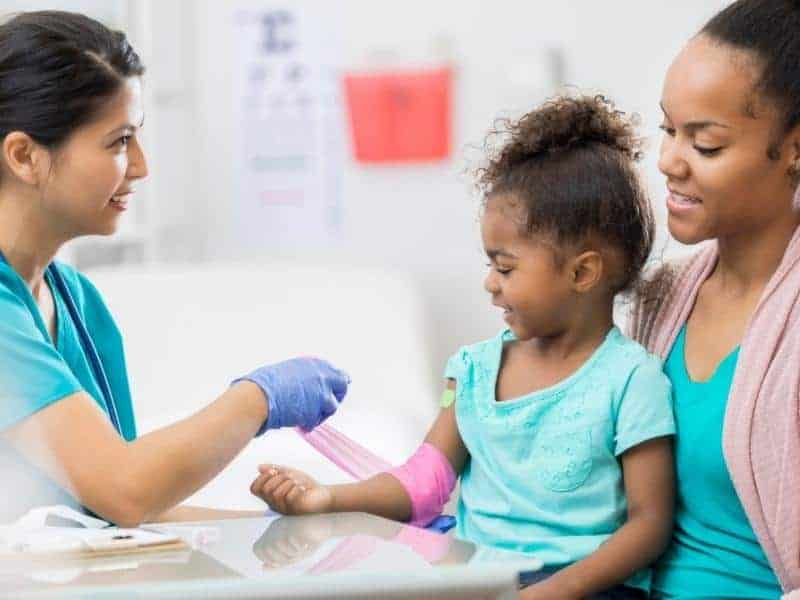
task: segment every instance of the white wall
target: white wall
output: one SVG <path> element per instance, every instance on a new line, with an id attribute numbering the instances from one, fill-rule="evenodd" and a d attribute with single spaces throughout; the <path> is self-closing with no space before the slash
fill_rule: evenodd
<path id="1" fill-rule="evenodd" d="M 389 1 L 339 0 L 343 30 L 343 67 L 358 65 L 378 49 L 416 58 L 446 39 L 457 66 L 453 160 L 426 166 L 363 167 L 348 159 L 343 177 L 344 219 L 340 244 L 315 257 L 319 260 L 346 260 L 405 269 L 421 283 L 429 305 L 438 366 L 460 345 L 489 336 L 502 324 L 481 288 L 485 269 L 478 236 L 476 199 L 464 170 L 475 153 L 464 148 L 480 144 L 494 117 L 527 101 L 511 77 L 544 47 L 561 47 L 566 57 L 566 81 L 585 90 L 608 93 L 622 109 L 641 113 L 644 131 L 652 141 L 643 169 L 663 226 L 663 182 L 656 169 L 660 86 L 666 67 L 681 45 L 724 3 L 720 0 L 618 0 L 610 2 L 571 0 L 556 2 L 505 0 Z M 153 55 L 148 57 L 156 107 L 158 146 L 151 160 L 157 208 L 162 229 L 160 255 L 166 259 L 243 259 L 269 250 L 240 245 L 232 220 L 235 157 L 232 66 L 234 59 L 231 18 L 234 7 L 258 2 L 184 1 L 154 4 Z"/>

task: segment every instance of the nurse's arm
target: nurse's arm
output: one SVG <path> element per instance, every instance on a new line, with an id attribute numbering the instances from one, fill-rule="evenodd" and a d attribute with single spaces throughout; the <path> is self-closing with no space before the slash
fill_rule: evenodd
<path id="1" fill-rule="evenodd" d="M 651 564 L 666 548 L 671 535 L 674 498 L 674 472 L 671 437 L 660 437 L 637 445 L 623 453 L 621 457 L 625 491 L 628 509 L 626 522 L 591 555 L 561 570 L 543 582 L 526 589 L 520 595 L 521 600 L 575 598 L 584 598 L 624 582 L 637 571 Z"/>
<path id="2" fill-rule="evenodd" d="M 122 439 L 93 399 L 83 391 L 59 400 L 7 430 L 3 435 L 25 458 L 73 495 L 79 502 L 100 516 L 120 526 L 135 526 L 158 517 L 181 502 L 216 476 L 249 442 L 267 417 L 267 404 L 261 391 L 255 384 L 244 381 L 231 387 L 209 406 L 190 417 L 129 442 Z"/>
<path id="3" fill-rule="evenodd" d="M 198 521 L 262 517 L 266 514 L 264 510 L 238 510 L 218 509 L 184 504 L 176 506 L 165 511 L 148 522 L 165 522 Z"/>

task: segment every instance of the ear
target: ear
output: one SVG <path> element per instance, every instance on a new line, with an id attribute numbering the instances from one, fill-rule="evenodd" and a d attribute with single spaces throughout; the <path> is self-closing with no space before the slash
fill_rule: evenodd
<path id="1" fill-rule="evenodd" d="M 573 258 L 569 266 L 573 289 L 579 293 L 585 293 L 589 291 L 599 284 L 604 274 L 604 262 L 600 253 L 596 251 L 586 251 Z"/>
<path id="2" fill-rule="evenodd" d="M 46 168 L 49 164 L 50 159 L 49 152 L 43 147 L 35 142 L 28 134 L 18 131 L 13 131 L 4 138 L 2 145 L 2 157 L 8 171 L 19 179 L 30 185 L 38 185 L 41 181 L 43 174 L 47 172 Z"/>
<path id="3" fill-rule="evenodd" d="M 800 125 L 790 134 L 790 159 L 792 165 L 796 165 L 800 164 Z"/>
<path id="4" fill-rule="evenodd" d="M 787 150 L 789 162 L 791 167 L 794 168 L 800 164 L 800 125 L 796 125 L 786 136 L 783 148 Z"/>

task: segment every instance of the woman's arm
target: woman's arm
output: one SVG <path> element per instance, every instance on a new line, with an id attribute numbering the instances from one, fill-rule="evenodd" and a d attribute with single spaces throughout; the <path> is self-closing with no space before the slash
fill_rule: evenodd
<path id="1" fill-rule="evenodd" d="M 26 458 L 72 494 L 79 502 L 104 518 L 122 526 L 134 526 L 155 518 L 196 491 L 218 474 L 253 437 L 267 417 L 267 402 L 261 389 L 254 383 L 243 381 L 231 387 L 214 402 L 193 416 L 129 442 L 122 439 L 93 399 L 84 392 L 76 393 L 41 410 L 5 432 L 4 437 Z"/>
<path id="2" fill-rule="evenodd" d="M 306 475 L 296 470 L 272 465 L 263 465 L 260 469 L 261 475 L 255 479 L 251 487 L 252 492 L 266 501 L 273 509 L 285 514 L 305 514 L 325 512 L 366 512 L 399 521 L 407 521 L 411 517 L 412 503 L 404 487 L 396 477 L 385 472 L 358 483 L 327 486 L 322 486 Z M 467 458 L 467 452 L 457 428 L 454 405 L 441 411 L 424 441 L 434 446 L 447 458 L 455 473 L 461 473 Z M 447 389 L 455 389 L 455 382 L 450 380 Z"/>
<path id="3" fill-rule="evenodd" d="M 671 436 L 651 440 L 634 447 L 624 453 L 621 458 L 628 509 L 628 517 L 625 524 L 590 556 L 558 572 L 543 582 L 523 591 L 520 597 L 525 600 L 544 599 L 577 599 L 599 592 L 624 582 L 637 571 L 651 564 L 666 548 L 671 534 L 674 499 L 674 472 Z"/>
<path id="4" fill-rule="evenodd" d="M 231 519 L 250 518 L 260 518 L 265 515 L 265 511 L 219 509 L 188 505 L 178 505 L 162 513 L 152 520 L 153 523 L 179 522 L 186 522 Z"/>

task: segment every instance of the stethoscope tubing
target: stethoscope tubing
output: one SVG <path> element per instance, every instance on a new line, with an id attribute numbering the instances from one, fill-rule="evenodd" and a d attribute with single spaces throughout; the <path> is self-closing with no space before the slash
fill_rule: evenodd
<path id="1" fill-rule="evenodd" d="M 48 265 L 47 271 L 65 305 L 78 334 L 79 340 L 98 384 L 112 424 L 118 433 L 122 435 L 121 427 L 115 401 L 102 361 L 90 335 L 80 315 L 72 295 L 55 263 Z M 8 262 L 0 251 L 0 264 Z"/>
<path id="2" fill-rule="evenodd" d="M 112 424 L 119 434 L 122 435 L 120 422 L 113 395 L 102 361 L 90 335 L 82 319 L 72 296 L 61 274 L 53 262 L 48 266 L 48 272 L 64 302 L 79 336 L 80 340 L 103 396 Z"/>

